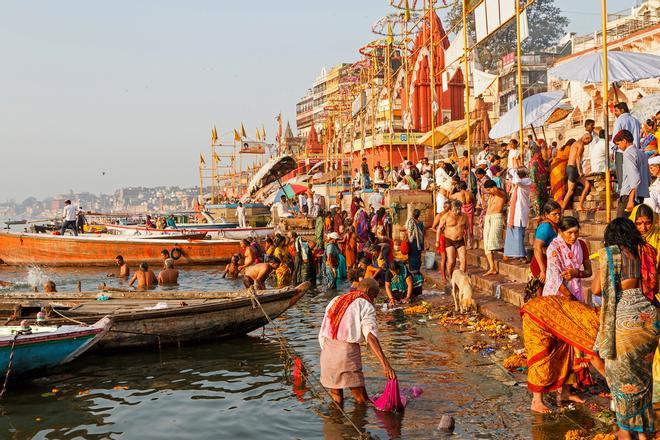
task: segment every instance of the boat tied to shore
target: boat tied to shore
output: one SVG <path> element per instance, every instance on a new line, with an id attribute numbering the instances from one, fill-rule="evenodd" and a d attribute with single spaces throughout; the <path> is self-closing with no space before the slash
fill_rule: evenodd
<path id="1" fill-rule="evenodd" d="M 97 349 L 112 349 L 133 348 L 166 344 L 176 344 L 189 341 L 205 341 L 246 334 L 265 325 L 295 305 L 311 286 L 306 282 L 297 286 L 259 291 L 248 289 L 235 292 L 121 291 L 107 289 L 103 292 L 42 293 L 36 292 L 10 292 L 0 293 L 0 315 L 9 325 L 26 321 L 30 323 L 36 322 L 38 312 L 44 312 L 47 325 L 91 324 L 106 316 L 112 319 L 112 327 L 98 343 Z"/>
<path id="2" fill-rule="evenodd" d="M 2 232 L 0 234 L 0 262 L 10 265 L 77 266 L 113 266 L 116 255 L 122 255 L 126 261 L 141 263 L 162 264 L 161 251 L 167 250 L 179 265 L 207 265 L 228 262 L 233 254 L 240 252 L 239 241 L 223 239 L 209 240 L 146 238 L 137 239 L 104 235 L 60 236 L 45 234 Z"/>

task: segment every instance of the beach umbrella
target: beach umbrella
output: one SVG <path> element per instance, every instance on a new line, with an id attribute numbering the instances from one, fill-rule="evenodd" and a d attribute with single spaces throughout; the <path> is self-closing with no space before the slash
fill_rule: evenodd
<path id="1" fill-rule="evenodd" d="M 544 121 L 538 125 L 544 126 L 542 125 L 546 124 L 550 124 L 558 122 L 564 119 L 570 115 L 574 109 L 570 104 L 564 103 L 560 103 L 557 107 L 549 112 L 546 119 L 544 116 L 545 121 Z"/>
<path id="2" fill-rule="evenodd" d="M 307 191 L 307 187 L 301 185 L 295 184 L 291 184 L 287 183 L 273 192 L 265 198 L 264 203 L 267 204 L 271 204 L 280 200 L 281 196 L 285 195 L 287 199 L 294 199 L 296 195 L 298 195 Z"/>
<path id="3" fill-rule="evenodd" d="M 438 148 L 451 143 L 464 141 L 467 137 L 467 122 L 463 119 L 459 120 L 450 121 L 442 125 L 435 128 L 435 130 L 427 132 L 417 141 L 418 145 L 425 145 L 434 148 Z M 470 120 L 470 129 L 472 133 L 477 122 L 477 120 Z"/>
<path id="4" fill-rule="evenodd" d="M 640 121 L 644 122 L 648 119 L 653 119 L 656 113 L 656 112 L 660 110 L 660 94 L 653 94 L 644 97 L 637 101 L 633 107 L 630 113 Z"/>
<path id="5" fill-rule="evenodd" d="M 522 103 L 523 109 L 523 128 L 537 126 L 541 125 L 560 103 L 564 95 L 564 91 L 554 91 L 550 92 L 545 92 L 533 95 L 524 99 Z M 519 116 L 519 104 L 505 114 L 492 128 L 489 133 L 490 138 L 495 139 L 508 136 L 521 130 Z"/>
<path id="6" fill-rule="evenodd" d="M 608 73 L 608 83 L 621 81 L 634 82 L 642 79 L 660 77 L 660 56 L 646 53 L 618 51 L 608 51 L 607 55 Z M 578 81 L 584 83 L 601 83 L 603 79 L 603 52 L 599 51 L 583 55 L 562 63 L 549 70 L 549 76 L 565 80 Z"/>

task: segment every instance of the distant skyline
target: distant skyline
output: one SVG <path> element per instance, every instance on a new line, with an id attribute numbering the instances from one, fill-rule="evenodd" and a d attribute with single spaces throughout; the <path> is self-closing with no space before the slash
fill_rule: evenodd
<path id="1" fill-rule="evenodd" d="M 243 122 L 249 137 L 254 136 L 255 127 L 265 126 L 268 142 L 274 142 L 278 112 L 295 128 L 295 103 L 306 91 L 323 68 L 359 59 L 358 48 L 375 38 L 370 25 L 392 10 L 387 0 L 337 0 L 333 2 L 304 0 L 236 2 L 196 0 L 186 2 L 161 0 L 97 2 L 91 1 L 5 0 L 0 18 L 0 49 L 2 53 L 0 121 L 1 170 L 0 175 L 0 201 L 34 196 L 40 198 L 70 191 L 109 193 L 120 187 L 169 185 L 192 186 L 198 184 L 198 159 L 201 152 L 209 159 L 210 128 L 215 124 L 222 140 L 231 141 L 231 131 Z M 554 1 L 571 21 L 568 31 L 587 35 L 600 27 L 600 2 Z M 609 0 L 608 9 L 610 13 L 635 6 L 635 0 Z"/>

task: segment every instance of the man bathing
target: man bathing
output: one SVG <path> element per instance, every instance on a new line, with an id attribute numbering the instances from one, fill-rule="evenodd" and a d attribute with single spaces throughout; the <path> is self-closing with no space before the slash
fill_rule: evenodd
<path id="1" fill-rule="evenodd" d="M 222 278 L 236 279 L 239 275 L 239 271 L 240 255 L 235 253 L 231 258 L 230 262 L 226 266 L 222 276 Z"/>
<path id="2" fill-rule="evenodd" d="M 243 279 L 245 287 L 250 287 L 253 285 L 259 290 L 265 290 L 265 282 L 271 273 L 279 267 L 281 261 L 276 257 L 272 257 L 268 263 L 260 263 L 249 266 L 245 271 L 244 277 Z"/>
<path id="3" fill-rule="evenodd" d="M 174 259 L 169 258 L 164 261 L 164 269 L 159 273 L 158 278 L 158 285 L 177 285 L 178 281 L 179 271 L 174 268 Z"/>
<path id="4" fill-rule="evenodd" d="M 113 273 L 108 274 L 108 277 L 113 277 L 128 278 L 130 274 L 130 269 L 127 263 L 124 261 L 123 256 L 119 255 L 115 258 L 115 264 L 119 267 L 119 271 L 117 275 Z"/>
<path id="5" fill-rule="evenodd" d="M 588 145 L 592 140 L 592 135 L 586 131 L 579 140 L 573 143 L 570 147 L 568 163 L 566 167 L 566 172 L 568 183 L 567 192 L 562 202 L 562 209 L 565 210 L 571 201 L 574 192 L 581 175 L 583 175 L 582 162 L 585 145 Z"/>
<path id="6" fill-rule="evenodd" d="M 356 289 L 332 299 L 326 308 L 319 335 L 319 341 L 321 348 L 320 362 L 321 370 L 321 384 L 329 390 L 334 401 L 340 405 L 343 405 L 343 388 L 350 388 L 357 404 L 366 404 L 368 400 L 362 368 L 360 343 L 366 340 L 368 346 L 378 359 L 384 371 L 386 379 L 396 379 L 396 374 L 382 350 L 377 335 L 376 313 L 373 302 L 379 293 L 379 285 L 374 279 L 364 278 L 358 285 Z"/>
<path id="7" fill-rule="evenodd" d="M 484 189 L 489 195 L 487 211 L 484 220 L 484 248 L 489 268 L 485 275 L 493 275 L 498 273 L 495 267 L 493 251 L 501 249 L 504 247 L 502 234 L 504 226 L 503 210 L 506 202 L 506 194 L 502 189 L 498 188 L 494 181 L 490 180 L 484 183 Z"/>
<path id="8" fill-rule="evenodd" d="M 457 253 L 460 260 L 460 268 L 464 273 L 466 270 L 466 245 L 465 238 L 467 235 L 468 216 L 462 211 L 462 203 L 458 200 L 452 200 L 451 205 L 451 209 L 443 218 L 440 222 L 440 229 L 444 228 L 445 244 L 445 248 L 447 255 L 447 278 L 451 278 L 456 262 Z"/>
<path id="9" fill-rule="evenodd" d="M 157 277 L 152 270 L 150 270 L 147 263 L 144 262 L 140 264 L 139 269 L 133 276 L 130 281 L 128 285 L 132 287 L 136 280 L 137 282 L 137 289 L 140 290 L 153 289 L 157 285 L 158 281 Z"/>

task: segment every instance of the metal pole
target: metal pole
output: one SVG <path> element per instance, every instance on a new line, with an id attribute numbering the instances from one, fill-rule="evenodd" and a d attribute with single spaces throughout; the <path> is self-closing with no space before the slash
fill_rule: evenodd
<path id="1" fill-rule="evenodd" d="M 521 47 L 521 42 L 520 35 L 521 33 L 520 16 L 521 11 L 520 6 L 520 0 L 516 0 L 516 35 L 517 57 L 517 71 L 518 93 L 519 115 L 520 130 L 519 133 L 519 142 L 521 150 L 521 158 L 524 158 L 523 143 L 523 105 L 522 70 Z"/>
<path id="2" fill-rule="evenodd" d="M 388 40 L 386 47 L 386 51 L 387 69 L 386 68 L 387 80 L 388 106 L 388 115 L 389 155 L 389 160 L 391 164 L 393 161 L 393 136 L 394 132 L 393 127 L 393 119 L 392 108 L 393 104 L 392 97 L 392 83 L 391 79 L 392 75 L 391 66 L 391 57 L 392 43 Z"/>
<path id="3" fill-rule="evenodd" d="M 430 111 L 431 131 L 431 143 L 434 150 L 434 161 L 433 170 L 435 179 L 436 164 L 435 163 L 435 116 L 433 113 L 433 105 L 435 102 L 435 82 L 434 59 L 433 28 L 434 14 L 435 16 L 434 7 L 434 0 L 429 0 L 429 9 L 428 13 L 430 30 L 429 35 L 430 54 L 429 59 L 430 81 L 430 102 L 431 107 Z M 432 194 L 433 202 L 434 216 L 437 210 L 435 190 L 437 190 L 437 182 L 435 182 L 433 196 Z"/>
<path id="4" fill-rule="evenodd" d="M 470 97 L 469 84 L 469 74 L 468 51 L 467 26 L 467 0 L 463 0 L 463 5 L 462 16 L 463 22 L 464 58 L 464 65 L 465 75 L 464 79 L 465 87 L 465 117 L 467 126 L 466 131 L 467 135 L 466 139 L 468 155 L 468 168 L 471 169 L 471 150 L 470 127 L 470 106 L 469 101 Z M 470 177 L 470 171 L 468 171 L 468 188 L 472 190 L 472 180 Z M 460 174 L 461 170 L 459 170 L 459 176 Z"/>
<path id="5" fill-rule="evenodd" d="M 602 0 L 602 39 L 603 61 L 603 115 L 605 135 L 605 141 L 607 146 L 607 150 L 609 150 L 609 115 L 608 94 L 609 89 L 608 70 L 607 45 L 607 0 Z M 606 191 L 606 220 L 609 224 L 611 220 L 611 185 L 610 162 L 609 158 L 610 156 L 609 151 L 606 153 L 607 163 L 605 175 Z"/>

